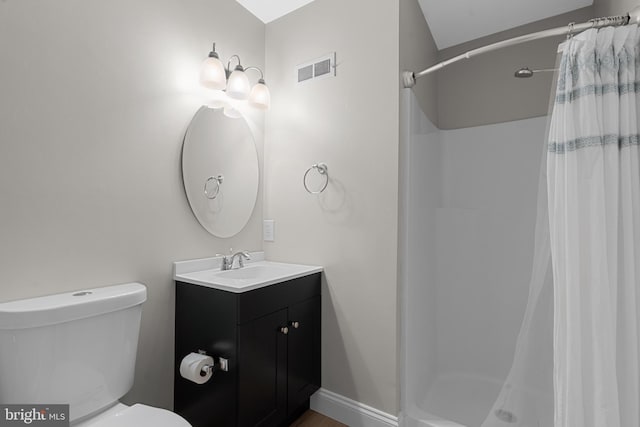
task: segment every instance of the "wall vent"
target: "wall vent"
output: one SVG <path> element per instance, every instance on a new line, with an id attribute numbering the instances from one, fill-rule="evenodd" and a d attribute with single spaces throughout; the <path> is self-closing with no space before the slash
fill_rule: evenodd
<path id="1" fill-rule="evenodd" d="M 314 69 L 313 65 L 308 65 L 300 68 L 298 68 L 298 78 L 297 82 L 302 82 L 313 78 L 314 76 Z"/>
<path id="2" fill-rule="evenodd" d="M 296 83 L 303 83 L 314 80 L 336 76 L 336 65 L 335 63 L 336 53 L 334 52 L 301 64 L 300 64 L 295 67 Z"/>

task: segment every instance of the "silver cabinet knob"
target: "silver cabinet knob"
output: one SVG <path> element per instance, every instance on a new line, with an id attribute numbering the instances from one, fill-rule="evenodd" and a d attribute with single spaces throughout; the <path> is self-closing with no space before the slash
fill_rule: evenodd
<path id="1" fill-rule="evenodd" d="M 280 332 L 285 335 L 287 335 L 289 332 L 289 328 L 285 326 L 280 328 Z"/>
<path id="2" fill-rule="evenodd" d="M 297 321 L 291 321 L 290 324 L 294 329 L 298 329 L 300 327 L 300 323 Z"/>

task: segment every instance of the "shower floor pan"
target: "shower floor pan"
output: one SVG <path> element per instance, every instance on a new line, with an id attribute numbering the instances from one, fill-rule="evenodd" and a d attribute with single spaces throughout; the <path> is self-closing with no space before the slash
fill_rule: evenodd
<path id="1" fill-rule="evenodd" d="M 477 376 L 462 374 L 442 374 L 432 383 L 423 401 L 416 404 L 408 412 L 405 422 L 405 427 L 480 427 L 490 411 L 500 391 L 501 383 L 494 380 Z M 496 427 L 516 427 L 518 425 L 510 422 L 497 424 Z"/>

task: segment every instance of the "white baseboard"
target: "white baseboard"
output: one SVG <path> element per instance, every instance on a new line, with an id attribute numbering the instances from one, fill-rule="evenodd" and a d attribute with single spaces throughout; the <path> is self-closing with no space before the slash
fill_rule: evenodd
<path id="1" fill-rule="evenodd" d="M 347 425 L 350 427 L 398 427 L 398 418 L 367 405 L 353 400 L 322 388 L 311 397 L 310 406 L 313 410 Z"/>

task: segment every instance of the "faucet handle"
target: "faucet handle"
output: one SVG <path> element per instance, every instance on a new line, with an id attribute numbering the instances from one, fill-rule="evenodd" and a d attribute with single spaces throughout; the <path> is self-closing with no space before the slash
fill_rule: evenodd
<path id="1" fill-rule="evenodd" d="M 231 255 L 227 255 L 216 253 L 215 257 L 222 257 L 221 268 L 222 271 L 230 269 L 232 256 Z"/>
<path id="2" fill-rule="evenodd" d="M 244 258 L 248 260 L 252 259 L 251 258 L 250 253 L 247 251 L 238 251 L 235 255 L 239 255 Z"/>
<path id="3" fill-rule="evenodd" d="M 233 255 L 232 260 L 232 262 L 235 257 L 238 257 L 238 264 L 239 268 L 245 267 L 244 266 L 244 260 L 250 260 L 251 258 L 250 254 L 246 251 L 238 251 Z"/>
<path id="4" fill-rule="evenodd" d="M 243 251 L 241 256 L 239 258 L 239 263 L 240 267 L 244 267 L 244 260 L 251 260 L 251 256 L 250 255 L 247 251 Z"/>

